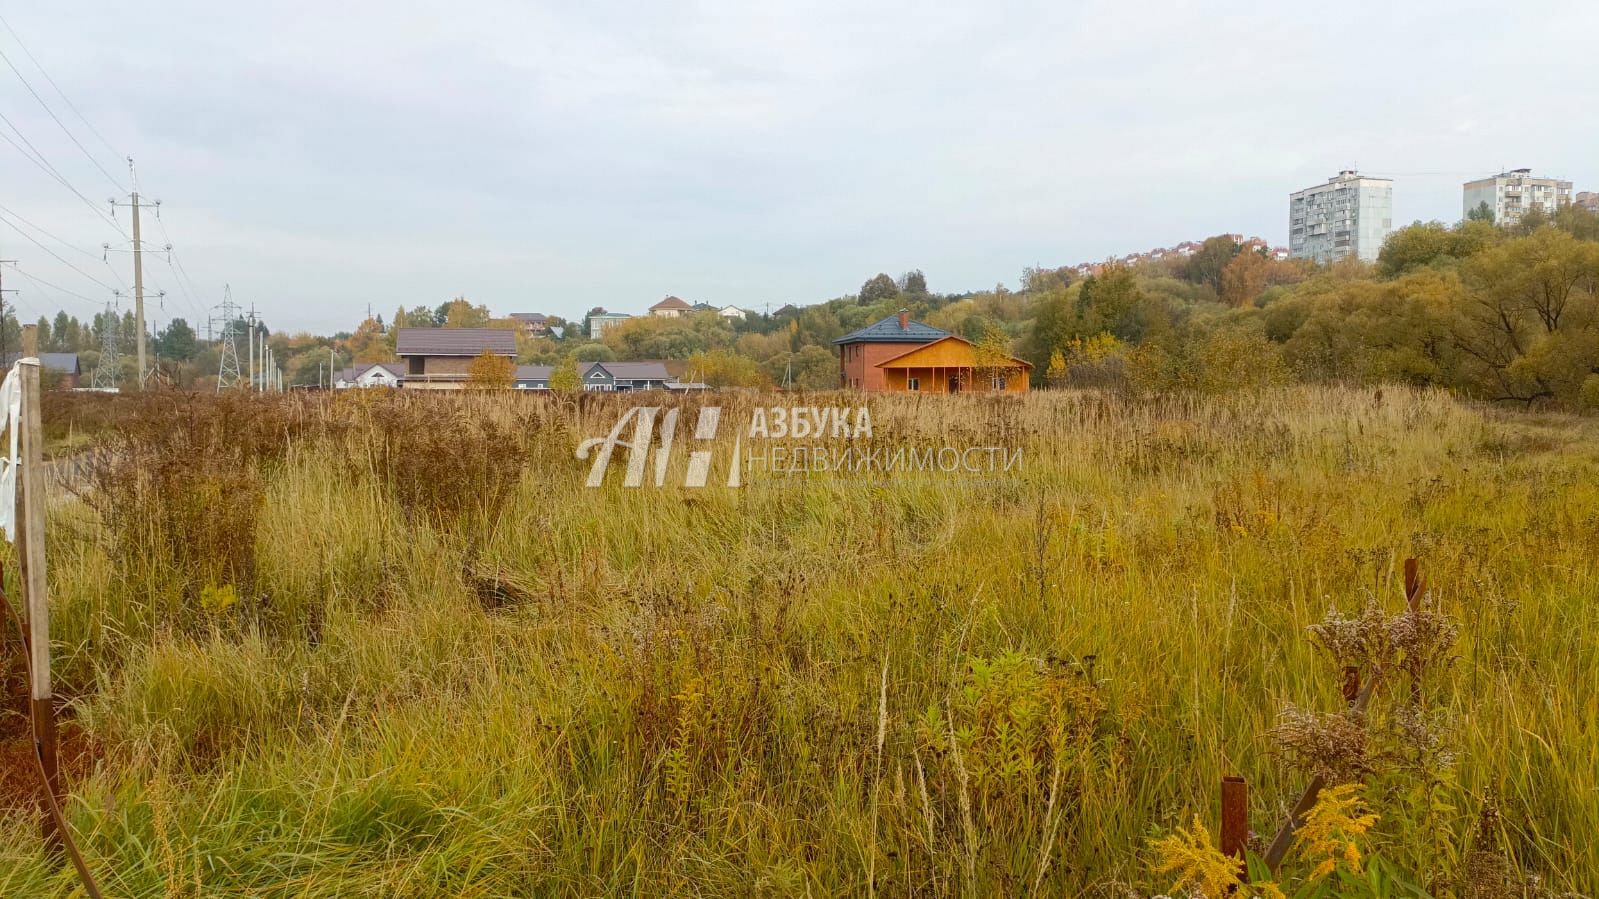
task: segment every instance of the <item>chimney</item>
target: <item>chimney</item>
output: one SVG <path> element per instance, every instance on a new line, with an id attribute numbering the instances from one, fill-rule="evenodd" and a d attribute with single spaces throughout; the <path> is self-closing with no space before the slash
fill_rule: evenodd
<path id="1" fill-rule="evenodd" d="M 901 308 L 898 313 L 899 325 L 902 331 L 908 330 L 909 318 L 909 314 L 908 309 Z"/>

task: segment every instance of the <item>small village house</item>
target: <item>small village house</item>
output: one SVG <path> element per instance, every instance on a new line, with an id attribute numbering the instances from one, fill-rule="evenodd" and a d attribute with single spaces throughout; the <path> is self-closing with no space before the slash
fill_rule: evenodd
<path id="1" fill-rule="evenodd" d="M 1031 364 L 1008 355 L 990 359 L 967 339 L 910 319 L 907 309 L 833 341 L 840 349 L 840 383 L 843 387 L 875 392 L 1026 392 L 1029 388 Z"/>
<path id="2" fill-rule="evenodd" d="M 675 296 L 667 296 L 661 301 L 650 307 L 648 311 L 651 316 L 674 318 L 682 316 L 692 311 L 694 307 L 685 301 Z"/>
<path id="3" fill-rule="evenodd" d="M 529 313 L 512 313 L 509 317 L 518 327 L 521 332 L 530 337 L 539 337 L 548 335 L 550 331 L 549 319 L 545 314 L 536 312 Z"/>
<path id="4" fill-rule="evenodd" d="M 400 388 L 404 381 L 405 366 L 400 363 L 359 363 L 336 373 L 333 383 L 334 389 L 371 388 Z"/>
<path id="5" fill-rule="evenodd" d="M 461 389 L 466 385 L 473 359 L 486 351 L 512 359 L 516 356 L 515 334 L 509 330 L 486 328 L 400 328 L 396 340 L 396 352 L 404 366 L 404 384 L 407 389 Z"/>
<path id="6" fill-rule="evenodd" d="M 80 360 L 77 353 L 44 352 L 36 354 L 44 374 L 43 382 L 45 386 L 71 390 L 79 387 L 81 378 Z M 8 353 L 0 363 L 0 367 L 8 371 L 22 355 L 18 353 Z"/>
<path id="7" fill-rule="evenodd" d="M 579 364 L 579 376 L 585 391 L 598 392 L 627 392 L 643 390 L 667 390 L 678 389 L 682 386 L 677 378 L 669 373 L 665 364 L 658 361 L 634 362 L 592 362 Z M 553 367 L 540 365 L 522 365 L 516 367 L 515 388 L 527 390 L 548 390 Z"/>
<path id="8" fill-rule="evenodd" d="M 628 320 L 632 317 L 628 314 L 607 312 L 603 307 L 595 307 L 586 315 L 588 336 L 592 339 L 601 339 L 607 330 Z"/>

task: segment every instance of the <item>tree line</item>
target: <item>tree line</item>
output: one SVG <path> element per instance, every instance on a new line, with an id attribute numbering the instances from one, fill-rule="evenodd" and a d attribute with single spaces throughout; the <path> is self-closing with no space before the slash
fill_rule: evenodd
<path id="1" fill-rule="evenodd" d="M 1514 227 L 1502 227 L 1477 214 L 1458 223 L 1418 222 L 1390 234 L 1374 264 L 1352 260 L 1321 266 L 1302 260 L 1277 260 L 1226 235 L 1209 238 L 1189 257 L 1106 265 L 1086 277 L 1069 267 L 1024 269 L 1017 286 L 962 293 L 934 293 L 922 271 L 872 274 L 854 293 L 807 305 L 785 303 L 768 312 L 730 319 L 708 310 L 675 317 L 635 316 L 590 339 L 587 318 L 547 320 L 553 331 L 539 336 L 463 297 L 370 317 L 350 331 L 325 336 L 275 333 L 268 338 L 292 385 L 327 383 L 331 370 L 354 363 L 394 361 L 396 332 L 403 327 L 497 327 L 516 331 L 519 363 L 551 365 L 564 375 L 590 361 L 681 360 L 685 377 L 719 386 L 787 386 L 821 390 L 838 386 L 836 338 L 906 308 L 918 320 L 960 335 L 991 352 L 1008 351 L 1032 363 L 1035 387 L 1215 391 L 1297 380 L 1437 386 L 1494 402 L 1599 409 L 1599 214 L 1567 206 L 1549 216 L 1536 209 Z M 83 369 L 94 369 L 105 330 L 115 326 L 124 357 L 132 354 L 133 316 L 100 314 L 85 323 L 63 313 L 38 321 L 41 350 L 80 353 Z M 218 347 L 179 318 L 151 336 L 153 351 L 181 386 L 204 385 L 218 371 Z M 0 338 L 15 347 L 21 341 L 15 319 L 7 316 Z"/>

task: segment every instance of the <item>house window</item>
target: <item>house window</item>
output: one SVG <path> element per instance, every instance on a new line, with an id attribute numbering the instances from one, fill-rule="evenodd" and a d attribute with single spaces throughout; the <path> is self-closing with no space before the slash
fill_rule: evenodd
<path id="1" fill-rule="evenodd" d="M 992 379 L 991 384 L 993 391 L 1005 391 L 1007 384 L 1007 379 L 1002 376 L 997 376 Z"/>
<path id="2" fill-rule="evenodd" d="M 918 377 L 909 377 L 907 380 L 907 391 L 919 391 L 920 385 L 920 381 Z"/>

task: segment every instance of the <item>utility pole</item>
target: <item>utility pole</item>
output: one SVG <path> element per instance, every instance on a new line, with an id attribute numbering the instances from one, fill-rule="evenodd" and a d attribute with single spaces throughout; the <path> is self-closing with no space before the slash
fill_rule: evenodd
<path id="1" fill-rule="evenodd" d="M 255 377 L 257 368 L 255 352 L 256 348 L 255 337 L 255 312 L 253 303 L 247 321 L 249 352 L 248 386 L 250 390 L 255 390 Z"/>
<path id="2" fill-rule="evenodd" d="M 141 206 L 159 206 L 159 201 L 151 203 L 141 201 L 133 162 L 130 157 L 128 161 L 132 188 L 128 204 L 120 204 L 113 200 L 112 206 L 125 205 L 131 207 L 132 223 L 132 245 L 134 276 L 135 320 L 137 348 L 138 379 L 142 386 L 146 371 L 147 358 L 142 262 L 141 219 L 140 214 Z"/>

